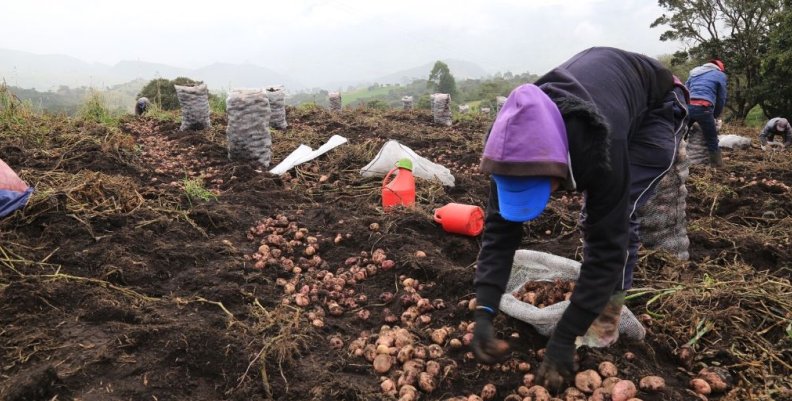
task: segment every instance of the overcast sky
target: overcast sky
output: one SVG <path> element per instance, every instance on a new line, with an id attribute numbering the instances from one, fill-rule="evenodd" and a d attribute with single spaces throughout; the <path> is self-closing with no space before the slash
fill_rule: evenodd
<path id="1" fill-rule="evenodd" d="M 542 73 L 582 49 L 597 45 L 614 46 L 654 56 L 674 52 L 680 44 L 659 42 L 660 29 L 650 29 L 649 24 L 662 13 L 655 0 L 404 0 L 394 1 L 372 0 L 229 0 L 208 2 L 173 0 L 5 0 L 0 15 L 0 47 L 44 54 L 66 54 L 86 61 L 113 64 L 121 60 L 138 60 L 184 67 L 198 67 L 215 62 L 258 64 L 289 75 L 309 85 L 332 82 L 373 78 L 440 59 L 455 58 L 474 62 L 490 72 L 502 71 Z"/>

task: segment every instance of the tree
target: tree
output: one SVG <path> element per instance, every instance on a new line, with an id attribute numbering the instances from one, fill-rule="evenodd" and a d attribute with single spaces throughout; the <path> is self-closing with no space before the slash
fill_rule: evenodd
<path id="1" fill-rule="evenodd" d="M 453 76 L 450 72 L 448 65 L 441 61 L 437 61 L 434 65 L 431 71 L 427 85 L 427 87 L 439 93 L 446 93 L 451 95 L 452 99 L 457 95 L 457 91 L 456 82 Z"/>
<path id="2" fill-rule="evenodd" d="M 780 5 L 780 0 L 658 0 L 659 5 L 667 10 L 670 14 L 664 14 L 652 23 L 651 27 L 666 25 L 669 29 L 659 36 L 662 41 L 681 40 L 687 45 L 687 49 L 674 54 L 674 63 L 678 64 L 692 59 L 697 65 L 713 58 L 717 57 L 723 59 L 729 75 L 728 108 L 736 119 L 743 120 L 751 109 L 762 101 L 759 86 L 762 60 L 767 54 L 767 44 L 771 17 L 776 13 Z"/>
<path id="3" fill-rule="evenodd" d="M 783 9 L 772 19 L 768 47 L 768 55 L 762 62 L 762 74 L 763 78 L 760 91 L 762 99 L 761 105 L 765 115 L 769 118 L 780 116 L 792 117 L 792 78 L 792 1 L 786 1 Z"/>
<path id="4" fill-rule="evenodd" d="M 139 92 L 138 97 L 146 97 L 152 102 L 158 105 L 164 110 L 176 110 L 180 108 L 174 85 L 187 86 L 193 86 L 201 84 L 202 82 L 193 80 L 185 77 L 179 77 L 173 80 L 161 78 L 152 80 Z"/>

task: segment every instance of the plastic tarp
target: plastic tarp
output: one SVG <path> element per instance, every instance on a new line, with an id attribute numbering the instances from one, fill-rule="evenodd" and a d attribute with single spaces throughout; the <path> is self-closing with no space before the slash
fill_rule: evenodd
<path id="1" fill-rule="evenodd" d="M 315 150 L 306 145 L 302 144 L 296 149 L 280 163 L 269 171 L 271 174 L 280 175 L 294 167 L 314 159 L 347 142 L 347 138 L 337 135 L 333 135 L 327 142 L 317 149 Z"/>
<path id="2" fill-rule="evenodd" d="M 737 148 L 747 148 L 751 146 L 751 138 L 741 136 L 737 135 L 729 134 L 719 136 L 719 147 L 724 148 L 732 149 Z"/>
<path id="3" fill-rule="evenodd" d="M 4 161 L 0 159 L 0 218 L 4 217 L 25 206 L 29 198 L 33 191 L 25 182 L 21 180 L 15 172 Z"/>
<path id="4" fill-rule="evenodd" d="M 385 176 L 395 165 L 397 161 L 403 158 L 407 158 L 411 160 L 413 164 L 413 175 L 428 180 L 439 180 L 443 185 L 453 187 L 456 180 L 448 168 L 432 162 L 425 158 L 420 156 L 411 149 L 395 140 L 391 140 L 386 142 L 372 161 L 367 165 L 361 169 L 361 174 L 366 177 L 379 176 Z"/>

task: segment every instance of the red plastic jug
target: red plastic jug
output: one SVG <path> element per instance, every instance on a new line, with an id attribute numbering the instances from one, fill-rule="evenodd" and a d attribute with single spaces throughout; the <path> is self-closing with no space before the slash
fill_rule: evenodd
<path id="1" fill-rule="evenodd" d="M 382 189 L 382 201 L 383 207 L 386 211 L 396 205 L 409 206 L 414 205 L 416 192 L 415 187 L 415 180 L 412 171 L 413 166 L 410 159 L 402 159 L 397 162 L 396 167 L 390 170 L 383 180 Z M 391 178 L 395 172 L 395 178 Z"/>
<path id="2" fill-rule="evenodd" d="M 435 210 L 434 217 L 435 222 L 440 223 L 445 231 L 458 234 L 470 236 L 477 236 L 483 231 L 484 225 L 484 212 L 482 208 L 472 205 L 454 203 L 450 203 L 440 208 Z"/>

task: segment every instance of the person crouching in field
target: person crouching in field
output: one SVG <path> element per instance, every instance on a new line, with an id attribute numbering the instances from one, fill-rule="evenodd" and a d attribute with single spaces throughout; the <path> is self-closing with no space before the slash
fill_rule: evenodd
<path id="1" fill-rule="evenodd" d="M 521 85 L 511 93 L 495 121 L 487 139 L 481 164 L 481 171 L 491 174 L 491 186 L 481 250 L 478 257 L 475 281 L 477 307 L 472 348 L 477 358 L 484 363 L 495 363 L 508 355 L 508 345 L 495 337 L 492 321 L 498 310 L 523 233 L 522 224 L 539 216 L 546 206 L 552 192 L 560 187 L 582 191 L 585 196 L 582 229 L 585 246 L 580 274 L 568 306 L 547 343 L 545 356 L 538 372 L 537 383 L 551 389 L 559 389 L 572 378 L 576 340 L 580 336 L 584 345 L 608 346 L 617 340 L 620 315 L 627 289 L 631 288 L 639 241 L 636 210 L 649 199 L 656 185 L 673 164 L 679 142 L 687 127 L 686 90 L 679 80 L 656 60 L 642 55 L 613 48 L 598 47 L 582 51 L 532 84 Z"/>
<path id="2" fill-rule="evenodd" d="M 759 137 L 761 144 L 761 149 L 766 150 L 770 141 L 770 143 L 778 143 L 773 140 L 776 135 L 781 135 L 783 139 L 782 147 L 787 148 L 792 144 L 792 128 L 786 118 L 777 117 L 769 120 L 760 134 Z"/>
<path id="3" fill-rule="evenodd" d="M 141 97 L 136 101 L 135 110 L 135 115 L 140 116 L 144 114 L 148 110 L 150 103 L 149 99 L 145 97 Z"/>
<path id="4" fill-rule="evenodd" d="M 720 117 L 724 108 L 727 96 L 727 78 L 722 60 L 715 59 L 691 70 L 686 85 L 690 92 L 691 99 L 688 107 L 690 119 L 689 124 L 698 123 L 703 133 L 707 146 L 710 164 L 716 167 L 722 167 L 723 163 L 718 138 L 718 129 L 715 120 Z"/>

